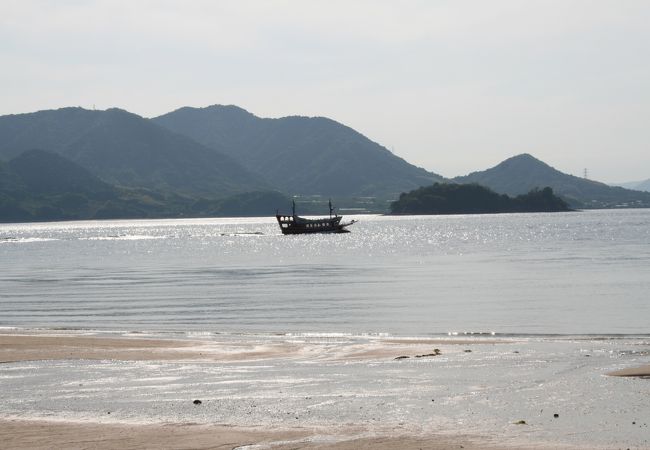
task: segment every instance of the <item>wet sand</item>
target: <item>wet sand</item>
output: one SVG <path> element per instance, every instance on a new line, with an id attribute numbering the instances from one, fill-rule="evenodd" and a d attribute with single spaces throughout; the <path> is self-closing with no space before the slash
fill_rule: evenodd
<path id="1" fill-rule="evenodd" d="M 493 340 L 483 342 L 479 341 L 444 339 L 439 340 L 431 339 L 422 340 L 392 339 L 370 341 L 361 345 L 354 344 L 337 348 L 333 350 L 325 344 L 281 340 L 262 344 L 253 342 L 239 341 L 152 339 L 133 337 L 105 337 L 74 335 L 52 335 L 0 334 L 0 363 L 40 360 L 76 360 L 80 359 L 99 360 L 150 361 L 179 361 L 184 360 L 226 362 L 306 355 L 311 348 L 318 347 L 318 357 L 322 359 L 342 360 L 347 359 L 363 360 L 368 359 L 393 359 L 399 357 L 434 357 L 438 347 L 448 347 L 443 351 L 466 351 L 472 346 L 510 342 Z"/>
<path id="2" fill-rule="evenodd" d="M 130 337 L 94 337 L 67 335 L 31 335 L 5 334 L 0 336 L 0 363 L 39 360 L 59 360 L 70 359 L 142 361 L 179 361 L 184 360 L 223 361 L 221 362 L 274 357 L 290 354 L 295 348 L 284 343 L 272 344 L 261 346 L 246 343 L 222 344 L 204 341 L 149 339 Z"/>
<path id="3" fill-rule="evenodd" d="M 14 362 L 32 360 L 87 359 L 95 360 L 100 359 L 139 360 L 159 359 L 163 360 L 188 358 L 194 356 L 195 352 L 189 350 L 191 343 L 187 342 L 148 339 L 71 336 L 33 335 L 0 335 L 0 362 Z"/>
<path id="4" fill-rule="evenodd" d="M 412 436 L 402 435 L 361 437 L 357 434 L 324 433 L 320 430 L 297 429 L 280 431 L 272 431 L 253 428 L 233 427 L 217 425 L 179 425 L 171 424 L 147 425 L 97 424 L 62 422 L 0 420 L 0 447 L 15 449 L 50 449 L 55 448 L 78 449 L 114 449 L 118 448 L 151 449 L 262 449 L 287 450 L 291 449 L 366 450 L 417 450 L 467 449 L 465 450 L 512 448 L 465 436 Z"/>
<path id="5" fill-rule="evenodd" d="M 550 447 L 528 443 L 511 446 L 498 441 L 498 436 L 483 436 L 465 435 L 461 429 L 451 434 L 409 434 L 403 429 L 352 429 L 348 426 L 336 426 L 329 429 L 312 429 L 299 426 L 285 429 L 247 428 L 232 424 L 176 424 L 170 423 L 138 424 L 87 422 L 82 423 L 60 420 L 26 420 L 7 417 L 0 419 L 0 448 L 25 449 L 64 448 L 68 449 L 165 448 L 256 449 L 322 449 L 341 450 L 364 449 L 393 450 L 427 449 L 432 450 L 459 448 L 470 449 L 522 448 L 541 449 Z M 469 351 L 479 345 L 491 345 L 511 343 L 507 340 L 482 341 L 446 339 L 379 339 L 345 345 L 343 352 L 338 345 L 328 346 L 327 342 L 282 338 L 266 344 L 247 340 L 219 340 L 213 337 L 209 340 L 156 339 L 124 336 L 91 336 L 74 333 L 22 334 L 19 332 L 0 334 L 0 363 L 40 360 L 72 360 L 177 361 L 186 360 L 222 362 L 284 357 L 366 360 L 389 359 L 405 356 L 410 358 L 437 357 L 436 349 L 443 354 Z"/>
<path id="6" fill-rule="evenodd" d="M 643 366 L 623 369 L 621 370 L 610 372 L 606 375 L 614 376 L 623 377 L 650 377 L 650 365 L 645 365 Z"/>

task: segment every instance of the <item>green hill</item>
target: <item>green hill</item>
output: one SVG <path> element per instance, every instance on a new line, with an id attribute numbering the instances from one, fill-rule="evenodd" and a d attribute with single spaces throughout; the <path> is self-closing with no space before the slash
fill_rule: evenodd
<path id="1" fill-rule="evenodd" d="M 24 188 L 22 180 L 16 175 L 4 161 L 0 161 L 0 192 L 15 192 L 23 190 Z"/>
<path id="2" fill-rule="evenodd" d="M 498 194 L 488 188 L 475 184 L 436 183 L 431 186 L 423 187 L 400 195 L 399 199 L 391 204 L 391 214 L 473 214 L 527 212 L 546 212 L 569 211 L 568 205 L 561 199 L 553 194 L 553 190 L 548 187 L 541 190 L 534 189 L 527 193 L 513 198 L 503 194 Z"/>
<path id="3" fill-rule="evenodd" d="M 349 127 L 323 117 L 286 117 L 278 119 L 263 119 L 235 106 L 213 106 L 205 108 L 183 108 L 150 120 L 122 110 L 91 111 L 80 108 L 66 108 L 0 117 L 0 221 L 135 217 L 182 217 L 271 214 L 288 201 L 284 193 L 298 195 L 305 211 L 318 210 L 325 198 L 334 197 L 342 210 L 382 212 L 401 193 L 444 181 L 442 177 L 412 165 Z M 517 196 L 547 186 L 575 207 L 650 207 L 650 193 L 614 187 L 562 173 L 525 153 L 509 159 L 490 169 L 454 179 L 457 183 L 479 183 L 499 193 Z"/>
<path id="4" fill-rule="evenodd" d="M 533 189 L 547 186 L 551 187 L 556 194 L 569 202 L 573 207 L 594 208 L 625 207 L 650 207 L 650 193 L 640 192 L 612 186 L 563 173 L 528 154 L 522 154 L 506 160 L 492 168 L 460 177 L 456 177 L 452 181 L 459 184 L 470 183 L 476 183 L 488 187 L 498 193 L 511 195 L 518 195 L 528 192 Z"/>
<path id="5" fill-rule="evenodd" d="M 87 170 L 56 154 L 40 150 L 30 150 L 1 165 L 2 178 L 10 179 L 11 183 L 0 183 L 0 221 L 65 220 L 91 217 L 104 202 L 117 198 L 117 190 L 93 175 Z"/>
<path id="6" fill-rule="evenodd" d="M 5 163 L 0 161 L 0 222 L 133 218 L 193 217 L 244 215 L 271 215 L 277 205 L 286 204 L 290 199 L 276 192 L 253 192 L 214 199 L 160 192 L 139 188 L 115 187 L 101 180 L 89 171 L 57 154 L 40 150 L 30 150 Z"/>
<path id="7" fill-rule="evenodd" d="M 156 191 L 217 197 L 240 192 L 271 188 L 268 184 L 229 157 L 206 147 L 185 136 L 174 133 L 146 119 L 119 109 L 111 109 L 104 111 L 91 111 L 80 108 L 64 108 L 56 110 L 42 111 L 27 114 L 0 116 L 0 158 L 7 160 L 33 148 L 42 148 L 57 153 L 87 169 L 106 182 L 126 187 L 152 189 Z"/>
<path id="8" fill-rule="evenodd" d="M 35 194 L 57 194 L 71 192 L 75 192 L 87 194 L 112 194 L 115 190 L 112 186 L 102 181 L 87 170 L 56 154 L 36 149 L 25 152 L 8 162 L 7 167 L 15 177 L 20 179 L 23 189 Z"/>
<path id="9" fill-rule="evenodd" d="M 303 195 L 344 196 L 377 196 L 395 199 L 400 192 L 442 180 L 440 176 L 414 166 L 349 127 L 323 117 L 286 117 L 278 119 L 266 119 L 257 117 L 238 107 L 215 105 L 204 108 L 194 108 L 186 107 L 153 119 L 155 123 L 187 136 L 211 148 L 227 154 L 252 171 L 261 174 L 267 181 L 287 193 Z"/>

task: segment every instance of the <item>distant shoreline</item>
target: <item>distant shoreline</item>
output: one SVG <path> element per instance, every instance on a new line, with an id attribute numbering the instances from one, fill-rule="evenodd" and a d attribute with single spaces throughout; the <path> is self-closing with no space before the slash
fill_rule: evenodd
<path id="1" fill-rule="evenodd" d="M 484 214 L 507 213 L 566 212 L 573 210 L 565 200 L 555 195 L 552 188 L 547 186 L 542 189 L 535 188 L 527 193 L 513 197 L 504 194 L 500 194 L 485 186 L 479 184 L 435 183 L 430 186 L 422 187 L 400 195 L 399 199 L 391 203 L 390 207 L 391 213 L 400 214 L 419 214 L 426 215 L 449 214 Z"/>
<path id="2" fill-rule="evenodd" d="M 399 217 L 418 216 L 442 216 L 465 215 L 490 215 L 521 214 L 529 214 L 552 213 L 582 212 L 582 209 L 569 209 L 571 210 L 559 211 L 537 211 L 515 212 L 464 212 L 442 213 L 390 213 L 380 214 L 383 216 L 395 216 Z"/>

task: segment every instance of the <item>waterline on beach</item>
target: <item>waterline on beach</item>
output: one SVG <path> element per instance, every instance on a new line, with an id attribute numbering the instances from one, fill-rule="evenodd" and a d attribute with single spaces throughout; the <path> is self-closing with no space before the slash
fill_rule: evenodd
<path id="1" fill-rule="evenodd" d="M 523 440 L 572 445 L 610 446 L 619 444 L 647 446 L 648 428 L 631 426 L 633 421 L 642 424 L 649 411 L 645 399 L 650 390 L 646 379 L 605 376 L 610 371 L 639 364 L 647 358 L 650 342 L 644 338 L 592 339 L 578 338 L 459 339 L 302 337 L 261 335 L 216 337 L 178 341 L 109 337 L 105 345 L 122 348 L 125 359 L 66 359 L 17 361 L 0 365 L 3 386 L 1 419 L 56 419 L 81 422 L 138 424 L 175 423 L 221 424 L 272 429 L 297 427 L 338 429 L 353 425 L 377 434 L 399 431 L 416 437 L 445 432 L 497 437 L 512 444 Z M 193 348 L 193 357 L 180 353 L 178 359 L 132 358 L 129 349 L 151 343 L 152 349 Z M 73 350 L 76 337 L 82 340 L 80 348 L 86 348 L 88 337 L 70 334 L 67 347 Z M 272 349 L 277 346 L 284 348 L 280 353 Z M 527 425 L 516 425 L 522 419 Z"/>

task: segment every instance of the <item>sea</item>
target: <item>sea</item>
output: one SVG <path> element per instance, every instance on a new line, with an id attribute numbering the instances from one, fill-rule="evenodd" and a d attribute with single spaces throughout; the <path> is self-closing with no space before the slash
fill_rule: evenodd
<path id="1" fill-rule="evenodd" d="M 650 448 L 650 379 L 606 376 L 609 371 L 650 364 L 650 209 L 618 209 L 557 213 L 429 216 L 360 215 L 346 234 L 282 235 L 274 217 L 56 222 L 0 225 L 0 332 L 113 336 L 142 336 L 264 346 L 289 343 L 299 349 L 289 356 L 237 362 L 35 361 L 0 364 L 0 418 L 36 418 L 129 423 L 172 422 L 213 423 L 255 426 L 357 427 L 372 435 L 387 430 L 414 433 L 469 433 L 512 444 L 539 443 L 582 448 Z M 356 360 L 338 357 L 352 350 L 373 349 L 392 339 L 440 340 L 441 355 L 434 358 L 384 358 Z M 202 398 L 202 409 L 190 403 L 191 398 Z"/>

